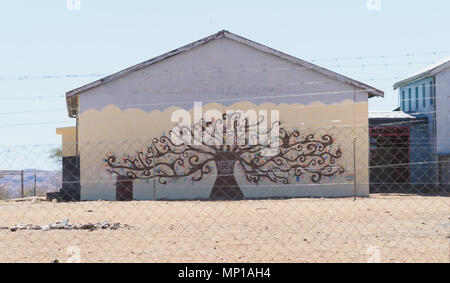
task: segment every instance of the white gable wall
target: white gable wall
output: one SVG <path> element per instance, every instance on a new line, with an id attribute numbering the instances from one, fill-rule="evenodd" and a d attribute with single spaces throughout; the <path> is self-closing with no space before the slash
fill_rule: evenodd
<path id="1" fill-rule="evenodd" d="M 437 146 L 437 154 L 450 154 L 450 92 L 450 68 L 441 72 L 436 75 L 436 124 Z"/>
<path id="2" fill-rule="evenodd" d="M 169 58 L 145 68 L 87 91 L 80 95 L 80 113 L 92 109 L 102 109 L 106 106 L 112 104 L 118 106 L 122 109 L 133 108 L 139 108 L 147 112 L 157 109 L 162 111 L 170 106 L 179 106 L 189 110 L 193 105 L 193 101 L 212 102 L 219 102 L 225 105 L 230 105 L 238 101 L 247 100 L 257 104 L 265 102 L 282 103 L 300 103 L 306 105 L 317 100 L 326 104 L 339 103 L 347 99 L 353 100 L 355 87 L 302 67 L 279 57 L 264 53 L 248 46 L 227 38 L 221 38 L 207 43 L 201 46 Z M 356 98 L 357 102 L 368 102 L 368 92 L 357 92 Z"/>

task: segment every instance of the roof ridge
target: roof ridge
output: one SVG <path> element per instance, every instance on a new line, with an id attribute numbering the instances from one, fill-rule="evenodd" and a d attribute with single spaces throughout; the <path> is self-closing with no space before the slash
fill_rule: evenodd
<path id="1" fill-rule="evenodd" d="M 370 97 L 375 96 L 384 96 L 384 92 L 368 85 L 314 64 L 285 53 L 257 42 L 235 34 L 227 30 L 224 29 L 211 35 L 178 48 L 140 63 L 85 85 L 67 92 L 66 97 L 68 109 L 69 109 L 69 101 L 70 97 L 75 96 L 81 93 L 119 78 L 129 73 L 134 72 L 171 57 L 200 46 L 205 44 L 213 40 L 225 37 L 239 42 L 263 52 L 277 56 L 296 64 L 300 65 L 334 79 L 354 86 L 358 88 L 364 89 L 368 92 Z"/>
<path id="2" fill-rule="evenodd" d="M 408 77 L 399 81 L 394 84 L 394 90 L 406 84 L 412 83 L 422 79 L 428 76 L 433 76 L 438 73 L 450 67 L 450 56 L 428 66 L 424 69 L 411 75 Z M 448 67 L 441 70 L 439 69 L 442 67 L 448 63 Z"/>

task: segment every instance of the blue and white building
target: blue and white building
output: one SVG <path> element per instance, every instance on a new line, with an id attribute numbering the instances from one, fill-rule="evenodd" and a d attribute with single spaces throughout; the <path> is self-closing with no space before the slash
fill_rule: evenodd
<path id="1" fill-rule="evenodd" d="M 400 110 L 413 116 L 418 117 L 426 117 L 427 121 L 427 139 L 416 137 L 411 137 L 411 144 L 412 152 L 418 152 L 422 155 L 429 155 L 430 163 L 436 162 L 435 169 L 438 173 L 435 182 L 442 184 L 449 185 L 450 175 L 450 169 L 449 165 L 450 155 L 450 57 L 438 63 L 437 63 L 414 75 L 396 83 L 393 90 L 399 90 L 399 98 Z M 417 149 L 422 148 L 429 150 L 422 151 L 413 149 Z M 425 166 L 418 166 L 423 169 Z"/>

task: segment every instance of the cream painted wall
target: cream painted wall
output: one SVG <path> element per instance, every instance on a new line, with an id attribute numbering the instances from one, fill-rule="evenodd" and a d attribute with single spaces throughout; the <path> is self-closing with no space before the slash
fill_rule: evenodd
<path id="1" fill-rule="evenodd" d="M 76 127 L 66 127 L 62 128 L 57 128 L 56 131 L 57 135 L 61 135 L 62 137 L 62 156 L 65 157 L 76 156 Z"/>
<path id="2" fill-rule="evenodd" d="M 228 107 L 216 103 L 204 105 L 202 110 L 205 112 L 211 109 L 216 109 L 222 112 L 226 110 L 279 110 L 281 127 L 288 129 L 298 129 L 303 136 L 313 133 L 318 137 L 327 134 L 331 135 L 335 141 L 335 145 L 342 149 L 343 155 L 339 162 L 346 170 L 343 175 L 324 179 L 319 184 L 315 184 L 309 179 L 307 173 L 300 181 L 292 180 L 290 185 L 280 185 L 267 181 L 257 186 L 248 182 L 239 165 L 235 169 L 235 177 L 246 198 L 319 196 L 334 197 L 354 196 L 353 180 L 348 178 L 353 176 L 353 136 L 357 137 L 356 155 L 357 167 L 358 195 L 367 196 L 369 192 L 368 185 L 368 146 L 367 103 L 354 104 L 351 100 L 339 104 L 326 105 L 317 102 L 307 105 L 296 104 L 292 105 L 285 104 L 277 105 L 270 103 L 258 105 L 248 102 L 241 102 Z M 171 107 L 162 112 L 158 110 L 148 113 L 138 109 L 120 110 L 117 106 L 109 105 L 101 111 L 91 110 L 84 112 L 80 117 L 80 142 L 81 166 L 82 200 L 94 200 L 98 199 L 115 200 L 115 176 L 111 176 L 106 170 L 104 159 L 111 154 L 121 157 L 134 154 L 139 151 L 146 151 L 152 139 L 168 133 L 176 124 L 170 122 L 173 111 L 182 108 Z M 199 182 L 193 182 L 188 178 L 164 185 L 156 183 L 156 199 L 204 199 L 208 198 L 215 180 L 215 170 L 211 175 Z M 134 185 L 134 197 L 141 200 L 153 199 L 154 189 L 153 180 L 135 180 Z M 194 117 L 193 108 L 190 116 Z M 360 123 L 353 123 L 359 119 Z"/>

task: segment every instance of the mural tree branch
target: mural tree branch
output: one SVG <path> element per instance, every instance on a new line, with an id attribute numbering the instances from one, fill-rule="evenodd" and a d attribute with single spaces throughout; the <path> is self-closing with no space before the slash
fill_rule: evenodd
<path id="1" fill-rule="evenodd" d="M 235 165 L 239 165 L 248 183 L 261 184 L 264 180 L 268 180 L 272 183 L 283 185 L 289 184 L 292 178 L 300 179 L 304 174 L 308 174 L 312 183 L 319 183 L 323 177 L 329 177 L 343 173 L 345 169 L 337 164 L 337 160 L 343 156 L 340 147 L 334 147 L 334 139 L 329 135 L 324 135 L 318 139 L 312 133 L 303 138 L 299 131 L 280 128 L 280 122 L 275 122 L 269 127 L 262 127 L 264 119 L 259 117 L 255 123 L 241 117 L 242 113 L 238 112 L 226 113 L 219 119 L 204 120 L 190 126 L 179 126 L 177 130 L 152 141 L 152 145 L 145 151 L 138 152 L 133 156 L 127 156 L 119 160 L 118 156 L 112 154 L 105 159 L 108 173 L 135 179 L 156 179 L 160 184 L 165 184 L 172 179 L 190 178 L 195 182 L 203 180 L 205 176 L 213 174 L 215 169 L 217 176 L 209 198 L 215 200 L 239 200 L 245 198 L 235 178 Z M 269 140 L 263 143 L 259 142 L 262 135 L 267 137 L 275 128 L 279 133 L 278 138 Z M 180 142 L 180 140 L 193 142 Z"/>

